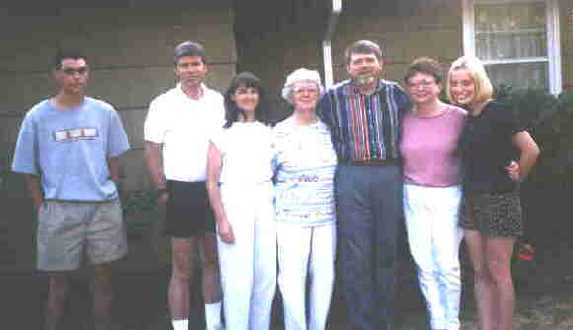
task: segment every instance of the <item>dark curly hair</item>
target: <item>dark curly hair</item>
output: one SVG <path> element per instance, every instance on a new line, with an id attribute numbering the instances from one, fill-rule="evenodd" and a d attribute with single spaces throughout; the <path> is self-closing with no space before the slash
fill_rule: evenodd
<path id="1" fill-rule="evenodd" d="M 404 81 L 407 85 L 410 78 L 411 78 L 418 73 L 420 73 L 432 76 L 437 84 L 440 84 L 443 80 L 444 76 L 444 72 L 443 68 L 437 60 L 427 57 L 421 57 L 414 60 L 409 66 L 404 77 Z"/>
<path id="2" fill-rule="evenodd" d="M 224 95 L 225 117 L 226 122 L 223 127 L 227 128 L 231 127 L 233 123 L 239 121 L 239 115 L 243 112 L 231 98 L 239 87 L 255 88 L 258 92 L 260 98 L 255 110 L 255 120 L 267 124 L 266 103 L 265 94 L 259 78 L 250 72 L 241 72 L 233 77 L 227 90 Z"/>

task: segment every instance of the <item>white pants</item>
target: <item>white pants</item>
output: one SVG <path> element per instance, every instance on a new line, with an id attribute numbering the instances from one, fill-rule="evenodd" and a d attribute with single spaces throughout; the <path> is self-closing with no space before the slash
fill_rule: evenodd
<path id="1" fill-rule="evenodd" d="M 235 243 L 229 244 L 222 242 L 218 234 L 218 248 L 223 296 L 223 302 L 226 330 L 262 330 L 269 329 L 272 303 L 276 286 L 276 235 L 274 217 L 272 183 L 265 183 L 260 185 L 233 187 L 222 184 L 221 189 L 222 201 L 228 220 L 231 224 L 235 239 Z"/>
<path id="2" fill-rule="evenodd" d="M 331 301 L 335 274 L 334 270 L 336 239 L 336 228 L 335 223 L 312 227 L 305 227 L 294 224 L 277 223 L 278 256 L 279 268 L 278 282 L 283 300 L 284 310 L 284 320 L 285 330 L 324 330 Z M 306 311 L 306 285 L 307 273 L 310 277 L 309 308 L 309 318 L 307 326 Z"/>
<path id="3" fill-rule="evenodd" d="M 461 199 L 461 186 L 445 187 L 428 187 L 404 184 L 404 209 L 410 250 L 418 269 L 418 277 L 421 289 L 426 301 L 432 329 L 439 329 L 458 330 L 460 326 L 459 317 L 459 309 L 461 290 L 461 285 L 459 259 L 459 247 L 462 237 L 462 232 L 458 225 L 458 211 Z"/>

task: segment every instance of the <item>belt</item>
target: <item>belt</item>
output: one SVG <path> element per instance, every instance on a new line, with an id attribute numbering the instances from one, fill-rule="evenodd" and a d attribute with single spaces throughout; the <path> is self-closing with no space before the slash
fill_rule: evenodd
<path id="1" fill-rule="evenodd" d="M 351 161 L 348 163 L 349 165 L 364 166 L 374 166 L 391 165 L 398 164 L 398 160 L 392 159 L 388 160 L 367 160 Z"/>

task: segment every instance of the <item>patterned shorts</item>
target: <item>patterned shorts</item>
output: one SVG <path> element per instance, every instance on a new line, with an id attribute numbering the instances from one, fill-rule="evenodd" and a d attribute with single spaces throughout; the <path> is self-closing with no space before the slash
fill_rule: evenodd
<path id="1" fill-rule="evenodd" d="M 460 226 L 465 229 L 472 230 L 477 230 L 486 236 L 501 237 L 518 237 L 523 234 L 522 213 L 519 194 L 518 192 L 511 192 L 507 193 L 474 193 L 465 195 L 461 204 L 460 217 Z"/>

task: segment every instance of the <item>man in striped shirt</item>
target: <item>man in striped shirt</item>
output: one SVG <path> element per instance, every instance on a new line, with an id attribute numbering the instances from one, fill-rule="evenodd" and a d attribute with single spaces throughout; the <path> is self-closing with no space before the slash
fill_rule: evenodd
<path id="1" fill-rule="evenodd" d="M 407 96 L 397 83 L 381 79 L 383 62 L 380 46 L 371 41 L 361 40 L 350 45 L 345 52 L 346 67 L 350 79 L 337 84 L 323 96 L 320 106 L 320 113 L 323 120 L 331 129 L 332 139 L 339 161 L 335 181 L 335 185 L 339 230 L 339 261 L 343 295 L 347 306 L 352 329 L 369 330 L 383 330 L 392 328 L 392 298 L 395 281 L 396 249 L 399 225 L 402 214 L 402 180 L 398 144 L 400 136 L 400 119 L 410 106 Z"/>

